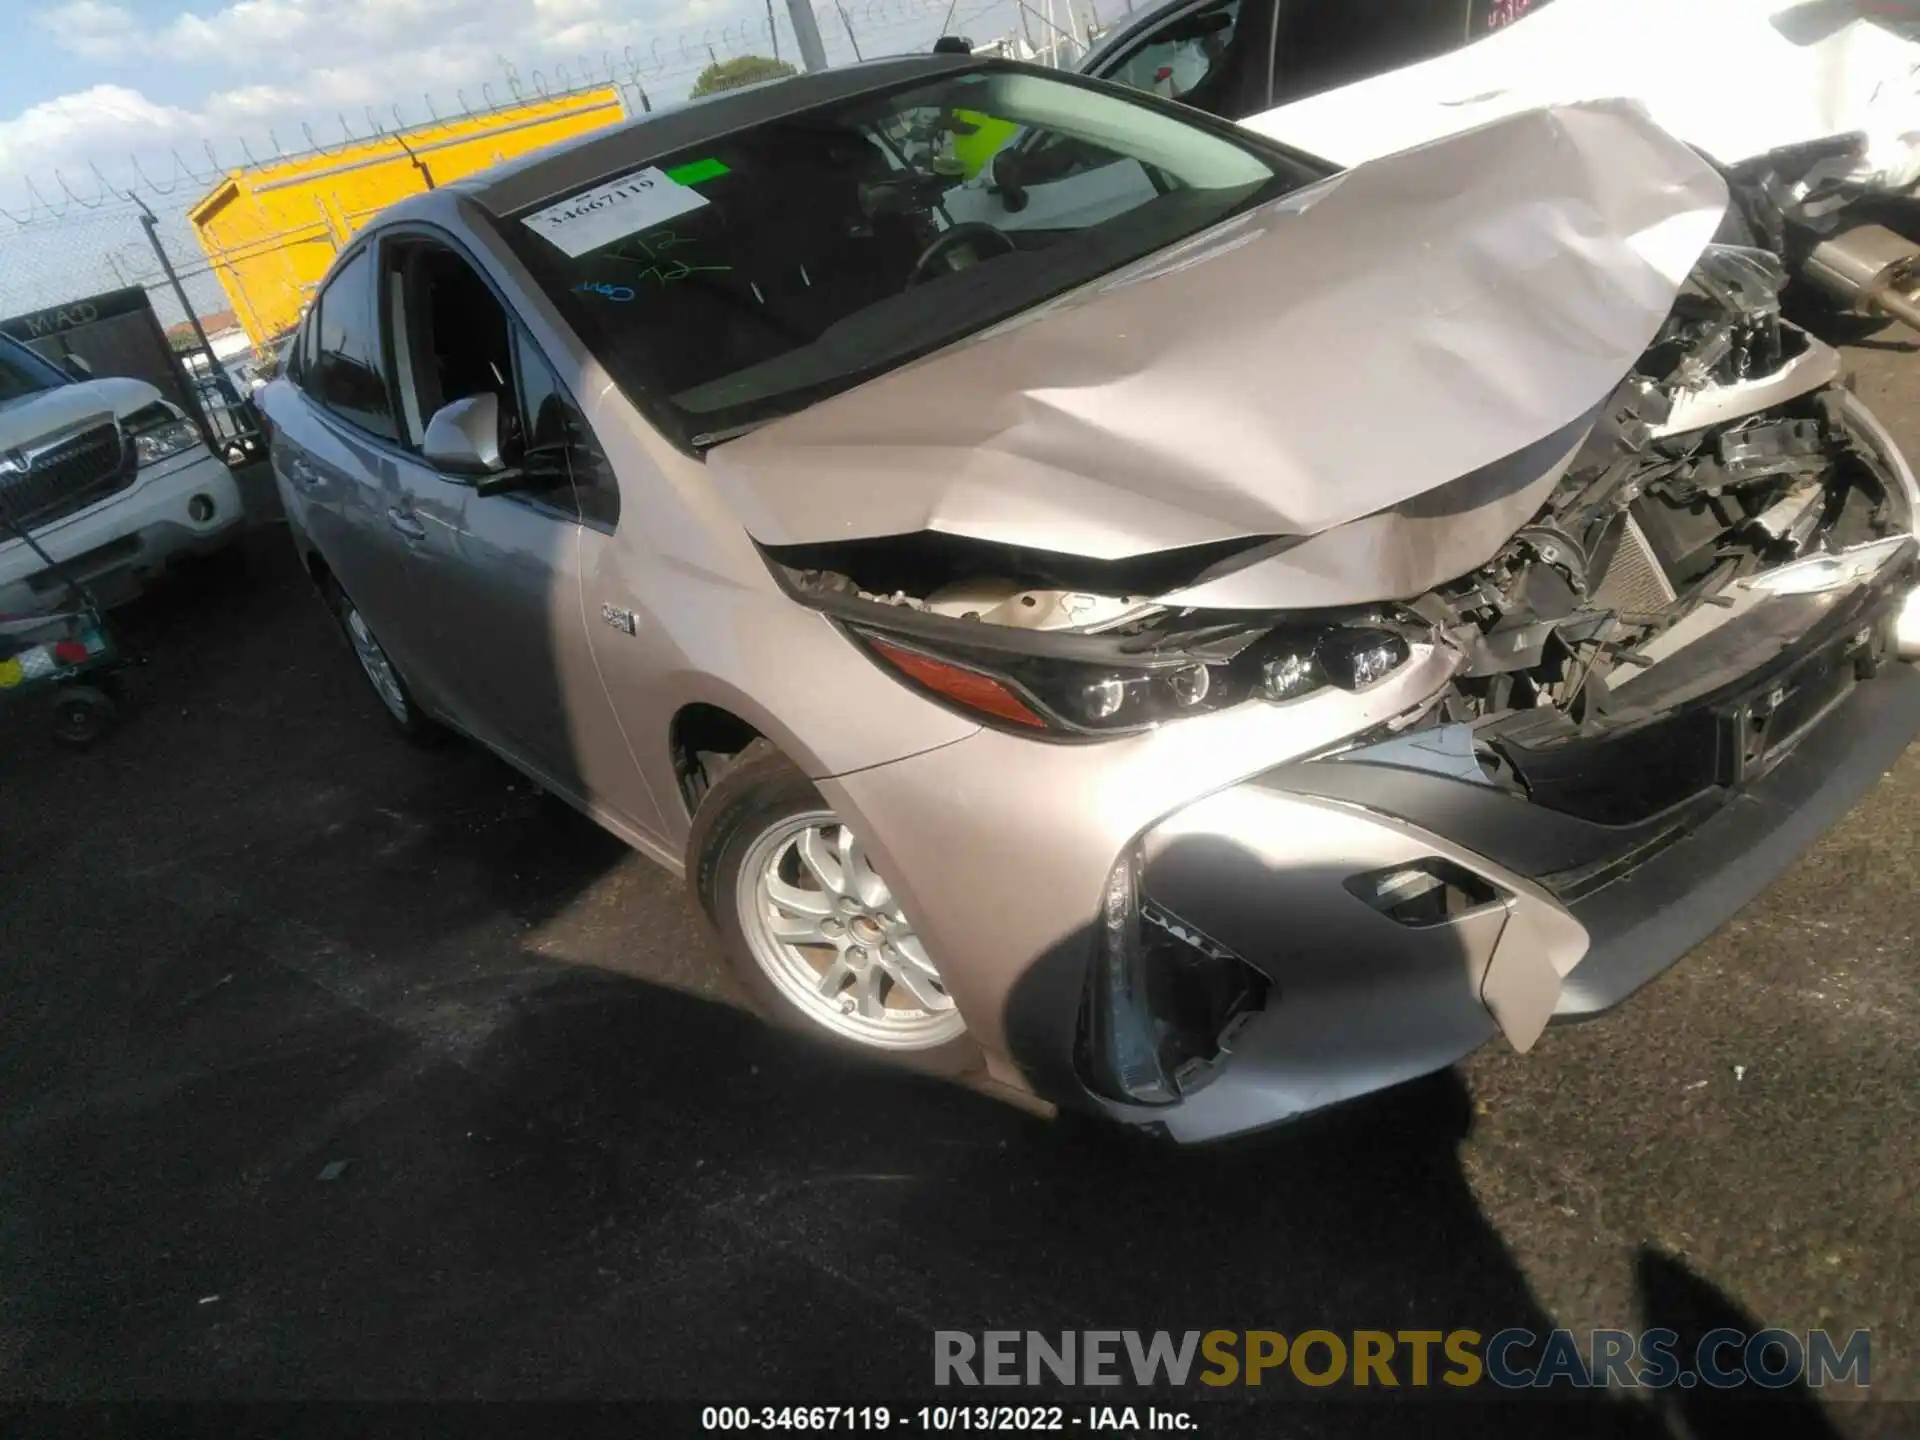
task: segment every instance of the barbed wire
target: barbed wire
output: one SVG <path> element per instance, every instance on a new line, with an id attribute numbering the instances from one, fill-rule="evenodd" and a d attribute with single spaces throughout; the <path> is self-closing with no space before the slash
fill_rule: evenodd
<path id="1" fill-rule="evenodd" d="M 524 68 L 503 57 L 498 79 L 456 88 L 452 99 L 424 91 L 416 104 L 411 98 L 360 107 L 357 116 L 337 108 L 330 120 L 310 117 L 287 122 L 305 143 L 288 143 L 281 125 L 268 126 L 252 137 L 243 134 L 171 145 L 163 155 L 133 153 L 111 178 L 96 159 L 77 172 L 54 166 L 49 179 L 29 174 L 13 180 L 20 193 L 0 201 L 0 224 L 20 228 L 125 204 L 133 193 L 170 200 L 188 191 L 204 192 L 235 171 L 329 155 L 390 136 L 609 86 L 618 89 L 634 114 L 685 96 L 664 94 L 718 61 L 778 50 L 792 62 L 799 54 L 790 26 L 765 16 L 740 16 L 615 50 L 550 59 Z M 830 64 L 853 59 L 852 46 L 914 28 L 937 26 L 950 0 L 826 0 L 815 7 Z M 995 0 L 972 14 L 1004 5 L 1013 13 L 1008 0 Z"/>
<path id="2" fill-rule="evenodd" d="M 138 219 L 143 206 L 155 213 L 157 237 L 172 258 L 194 310 L 205 316 L 229 305 L 186 212 L 236 172 L 319 158 L 465 119 L 479 119 L 532 102 L 557 101 L 612 87 L 630 115 L 683 102 L 693 80 L 712 64 L 749 55 L 777 56 L 798 67 L 799 48 L 782 3 L 769 14 L 737 13 L 682 32 L 588 55 L 542 56 L 535 64 L 500 56 L 497 75 L 455 89 L 452 99 L 431 93 L 275 124 L 256 134 L 199 138 L 128 158 L 123 166 L 96 161 L 13 178 L 14 193 L 0 198 L 0 313 L 10 314 L 133 284 L 147 288 L 167 324 L 184 319 Z M 1014 31 L 1023 8 L 1044 18 L 1036 0 L 896 0 L 816 0 L 815 11 L 829 65 L 927 49 L 942 29 L 957 34 L 982 21 Z M 1058 0 L 1097 20 L 1096 0 Z M 1116 16 L 1129 0 L 1106 0 Z"/>

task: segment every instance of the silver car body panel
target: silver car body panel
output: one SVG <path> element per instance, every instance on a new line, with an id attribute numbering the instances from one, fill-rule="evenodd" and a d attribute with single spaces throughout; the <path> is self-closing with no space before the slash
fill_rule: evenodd
<path id="1" fill-rule="evenodd" d="M 1383 683 L 1358 695 L 1328 688 L 1284 705 L 1249 704 L 1097 745 L 1054 746 L 991 730 L 923 755 L 822 782 L 822 791 L 837 811 L 852 818 L 932 952 L 951 965 L 950 988 L 976 1039 L 990 1050 L 1007 1049 L 1002 998 L 1032 959 L 1071 939 L 1094 915 L 1105 878 L 1124 849 L 1153 824 L 1218 790 L 1420 708 L 1453 675 L 1454 656 L 1429 648 Z M 1050 808 L 1045 844 L 1014 843 L 1032 828 L 1036 796 L 1074 797 Z"/>
<path id="2" fill-rule="evenodd" d="M 1141 848 L 1145 893 L 1172 906 L 1191 884 L 1205 924 L 1263 936 L 1282 996 L 1237 1038 L 1231 1073 L 1194 1092 L 1165 1123 L 1185 1139 L 1228 1133 L 1446 1065 L 1496 1034 L 1525 1049 L 1551 1015 L 1598 1003 L 1624 982 L 1581 972 L 1600 939 L 1534 882 L 1435 828 L 1288 787 L 1271 774 L 1423 713 L 1456 675 L 1458 656 L 1435 645 L 1357 693 L 1329 686 L 1282 704 L 1252 701 L 1095 744 L 1058 745 L 983 727 L 902 683 L 779 585 L 757 545 L 939 530 L 1083 556 L 1125 556 L 1236 536 L 1284 536 L 1289 541 L 1189 590 L 1186 603 L 1273 605 L 1404 591 L 1431 572 L 1469 570 L 1525 519 L 1669 309 L 1726 203 L 1718 177 L 1630 106 L 1602 104 L 1517 117 L 1341 177 L 698 458 L 678 450 L 638 413 L 479 213 L 475 190 L 450 187 L 409 201 L 372 227 L 426 226 L 457 244 L 505 298 L 582 410 L 621 490 L 621 522 L 610 531 L 544 514 L 525 497 L 435 487 L 402 448 L 345 433 L 283 379 L 267 387 L 276 469 L 296 544 L 326 561 L 434 709 L 657 860 L 681 868 L 690 824 L 671 747 L 675 721 L 693 704 L 735 715 L 794 761 L 859 835 L 933 956 L 994 1076 L 1031 1084 L 1016 996 L 1058 971 L 1073 987 L 1045 1011 L 1071 1030 L 1102 887 L 1120 855 Z M 1364 907 L 1339 887 L 1344 874 L 1429 855 L 1447 857 L 1495 885 L 1502 902 L 1430 931 L 1387 930 L 1364 961 L 1329 942 Z M 505 577 L 483 611 L 446 594 L 424 603 L 420 576 L 482 559 Z M 596 140 L 561 166 L 567 183 L 618 167 L 617 144 Z M 479 193 L 529 203 L 558 180 L 535 165 Z M 1912 500 L 1912 475 L 1862 409 Z M 389 523 L 402 501 L 421 541 Z M 1230 872 L 1259 880 L 1219 898 Z M 1351 573 L 1351 590 L 1306 589 Z"/>
<path id="3" fill-rule="evenodd" d="M 1405 503 L 1564 435 L 1556 448 L 1502 486 L 1486 516 L 1452 515 L 1439 563 L 1455 574 L 1490 556 L 1528 509 L 1522 499 L 1579 440 L 1577 427 L 1649 343 L 1723 214 L 1727 195 L 1718 175 L 1627 104 L 1600 104 L 1530 113 L 1360 167 L 1204 234 L 982 334 L 712 450 L 710 474 L 755 539 L 775 545 L 930 531 L 1108 559 L 1245 536 L 1311 536 Z M 1434 564 L 1408 554 L 1438 539 L 1416 523 L 1411 534 L 1369 538 L 1378 559 L 1349 583 L 1374 592 L 1420 589 Z M 1377 420 L 1389 398 L 1395 422 Z"/>

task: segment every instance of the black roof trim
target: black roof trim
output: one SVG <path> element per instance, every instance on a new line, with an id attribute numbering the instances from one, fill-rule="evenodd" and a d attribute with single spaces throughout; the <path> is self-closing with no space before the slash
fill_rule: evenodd
<path id="1" fill-rule="evenodd" d="M 493 215 L 503 217 L 577 192 L 614 175 L 684 149 L 791 114 L 920 79 L 986 68 L 1011 68 L 1000 62 L 967 55 L 931 54 L 898 57 L 820 71 L 713 95 L 683 106 L 646 115 L 537 152 L 519 161 L 496 167 L 457 184 Z"/>

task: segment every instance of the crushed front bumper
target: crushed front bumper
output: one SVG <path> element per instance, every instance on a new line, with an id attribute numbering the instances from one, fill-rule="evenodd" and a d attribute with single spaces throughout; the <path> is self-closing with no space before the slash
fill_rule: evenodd
<path id="1" fill-rule="evenodd" d="M 1366 745 L 1329 756 L 1329 746 L 1415 713 L 1448 682 L 1449 667 L 1437 653 L 1359 697 L 1331 692 L 1281 707 L 1249 704 L 1105 745 L 1060 748 L 988 731 L 908 759 L 819 782 L 831 805 L 858 824 L 932 952 L 997 1080 L 1194 1142 L 1258 1128 L 1448 1066 L 1499 1035 L 1523 1051 L 1552 1023 L 1612 1006 L 1668 967 L 1759 892 L 1867 791 L 1920 729 L 1920 674 L 1888 653 L 1913 573 L 1904 562 L 1846 596 L 1786 598 L 1742 611 L 1690 658 L 1684 651 L 1645 673 L 1679 684 L 1726 738 L 1689 762 L 1694 776 L 1717 754 L 1730 761 L 1697 795 L 1628 824 L 1521 798 L 1483 776 L 1418 766 Z M 1217 973 L 1222 953 L 1259 972 L 1257 1009 L 1229 1001 L 1216 1056 L 1163 1068 L 1179 1098 L 1113 1082 L 1114 995 L 1113 878 L 1132 873 L 1150 981 L 1192 936 L 1196 972 Z M 1423 870 L 1455 880 L 1458 901 L 1435 915 L 1382 901 L 1406 872 Z M 1797 606 L 1820 608 L 1821 618 L 1755 664 L 1751 649 Z M 1670 753 L 1700 729 L 1681 727 L 1660 743 Z M 1647 758 L 1633 747 L 1608 764 L 1633 769 Z M 1714 671 L 1738 678 L 1702 691 Z"/>
<path id="2" fill-rule="evenodd" d="M 1896 661 L 1890 640 L 1914 573 L 1911 558 L 1895 560 L 1874 583 L 1840 594 L 1776 597 L 1661 667 L 1661 696 L 1628 731 L 1568 745 L 1545 772 L 1567 797 L 1609 804 L 1642 769 L 1655 768 L 1675 788 L 1630 821 L 1522 797 L 1476 772 L 1415 759 L 1404 746 L 1364 747 L 1333 758 L 1281 766 L 1175 813 L 1143 835 L 1143 893 L 1265 973 L 1273 984 L 1264 1011 L 1237 1030 L 1209 1082 L 1152 1118 L 1181 1139 L 1207 1138 L 1360 1093 L 1452 1063 L 1498 1032 L 1524 1052 L 1551 1022 L 1591 1015 L 1615 1005 L 1661 973 L 1764 889 L 1875 784 L 1920 730 L 1920 672 Z M 1440 897 L 1410 909 L 1396 897 L 1408 883 Z M 1750 665 L 1756 644 L 1771 653 Z"/>
<path id="3" fill-rule="evenodd" d="M 1619 838 L 1488 787 L 1379 765 L 1323 762 L 1285 766 L 1187 808 L 1146 836 L 1145 892 L 1266 971 L 1274 984 L 1267 1008 L 1239 1031 L 1213 1082 L 1171 1107 L 1107 1106 L 1120 1118 L 1159 1125 L 1185 1142 L 1214 1138 L 1279 1120 L 1446 1066 L 1502 1032 L 1524 1049 L 1550 1020 L 1587 1016 L 1616 1004 L 1665 970 L 1764 889 L 1878 781 L 1920 729 L 1920 674 L 1904 664 L 1859 683 L 1786 757 L 1685 834 L 1601 888 L 1569 901 L 1550 887 L 1549 867 Z M 1362 902 L 1347 886 L 1350 877 L 1413 866 L 1434 856 L 1459 864 L 1497 890 L 1500 900 L 1441 925 L 1406 926 Z"/>

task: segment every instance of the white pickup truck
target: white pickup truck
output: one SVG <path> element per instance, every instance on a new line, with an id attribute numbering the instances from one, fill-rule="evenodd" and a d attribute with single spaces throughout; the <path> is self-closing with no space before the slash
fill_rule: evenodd
<path id="1" fill-rule="evenodd" d="M 145 381 L 122 377 L 82 378 L 69 374 L 17 342 L 0 335 L 0 521 L 9 516 L 32 531 L 41 547 L 87 583 L 101 604 L 113 605 L 131 598 L 174 558 L 215 550 L 237 537 L 243 516 L 239 491 L 227 466 L 209 451 L 196 424 Z M 61 600 L 60 585 L 34 551 L 0 522 L 0 615 L 36 613 Z"/>

